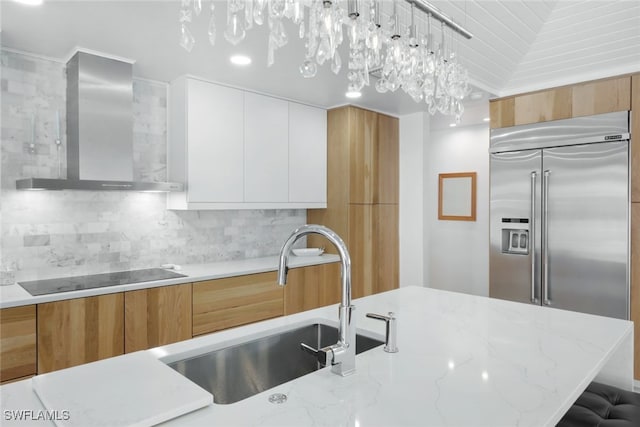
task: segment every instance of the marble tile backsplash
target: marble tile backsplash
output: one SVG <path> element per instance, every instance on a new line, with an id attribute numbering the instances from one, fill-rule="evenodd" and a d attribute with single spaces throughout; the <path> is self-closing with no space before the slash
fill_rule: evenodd
<path id="1" fill-rule="evenodd" d="M 67 191 L 15 191 L 15 179 L 31 177 L 51 178 L 66 177 L 65 99 L 66 81 L 64 64 L 58 62 L 2 50 L 0 54 L 1 109 L 0 216 L 0 269 L 15 269 L 17 281 L 98 273 L 157 266 L 164 263 L 190 264 L 275 255 L 290 232 L 306 221 L 306 210 L 171 211 L 167 210 L 165 195 L 152 193 Z M 167 93 L 165 84 L 134 79 L 134 176 L 136 180 L 166 181 Z M 57 136 L 56 117 L 60 118 L 61 150 L 54 143 Z"/>

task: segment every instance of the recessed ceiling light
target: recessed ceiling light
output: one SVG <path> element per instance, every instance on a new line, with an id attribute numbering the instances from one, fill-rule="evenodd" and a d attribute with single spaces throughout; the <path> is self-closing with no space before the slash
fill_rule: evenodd
<path id="1" fill-rule="evenodd" d="M 456 127 L 457 126 L 456 123 L 453 123 L 449 124 L 449 127 Z"/>
<path id="2" fill-rule="evenodd" d="M 345 96 L 348 98 L 354 99 L 356 98 L 360 98 L 362 94 L 358 91 L 349 91 L 345 93 Z"/>
<path id="3" fill-rule="evenodd" d="M 490 118 L 488 117 L 486 117 L 484 118 L 483 119 L 484 122 L 489 122 L 490 120 Z"/>
<path id="4" fill-rule="evenodd" d="M 42 4 L 43 2 L 43 0 L 12 0 L 15 2 L 31 6 L 37 6 Z"/>
<path id="5" fill-rule="evenodd" d="M 250 57 L 243 55 L 234 55 L 230 57 L 230 60 L 233 64 L 243 66 L 251 64 L 252 61 Z"/>
<path id="6" fill-rule="evenodd" d="M 483 93 L 481 92 L 472 92 L 470 96 L 470 99 L 473 100 L 479 100 L 483 98 Z"/>

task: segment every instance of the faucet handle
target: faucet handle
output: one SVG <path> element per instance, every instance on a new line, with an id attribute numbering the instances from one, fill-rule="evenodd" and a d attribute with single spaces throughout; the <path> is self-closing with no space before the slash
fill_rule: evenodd
<path id="1" fill-rule="evenodd" d="M 386 330 L 385 342 L 384 351 L 390 353 L 397 353 L 399 350 L 397 346 L 397 318 L 393 312 L 389 312 L 387 316 L 379 314 L 373 313 L 367 313 L 366 317 L 374 319 L 383 321 L 385 322 Z"/>
<path id="2" fill-rule="evenodd" d="M 328 354 L 333 352 L 330 347 L 320 349 L 316 349 L 304 343 L 300 343 L 301 349 L 308 353 L 312 355 L 316 358 L 318 362 L 324 366 L 327 366 L 328 364 L 332 364 L 332 357 Z"/>

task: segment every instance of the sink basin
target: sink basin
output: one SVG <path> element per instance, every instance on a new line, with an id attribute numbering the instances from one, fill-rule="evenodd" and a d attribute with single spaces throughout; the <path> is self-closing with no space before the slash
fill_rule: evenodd
<path id="1" fill-rule="evenodd" d="M 300 343 L 304 343 L 315 348 L 319 348 L 336 343 L 338 338 L 337 327 L 321 323 L 313 323 L 236 345 L 213 351 L 194 357 L 173 362 L 167 365 L 213 394 L 215 403 L 220 404 L 234 403 L 271 388 L 322 368 L 314 356 L 301 349 Z M 360 334 L 356 334 L 356 355 L 385 343 L 380 340 Z"/>

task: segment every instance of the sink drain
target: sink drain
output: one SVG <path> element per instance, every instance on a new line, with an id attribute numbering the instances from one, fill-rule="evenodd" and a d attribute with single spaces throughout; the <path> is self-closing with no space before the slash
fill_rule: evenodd
<path id="1" fill-rule="evenodd" d="M 270 403 L 279 404 L 285 403 L 287 400 L 287 396 L 284 394 L 280 393 L 276 393 L 271 395 L 270 394 L 269 399 L 268 399 Z"/>

